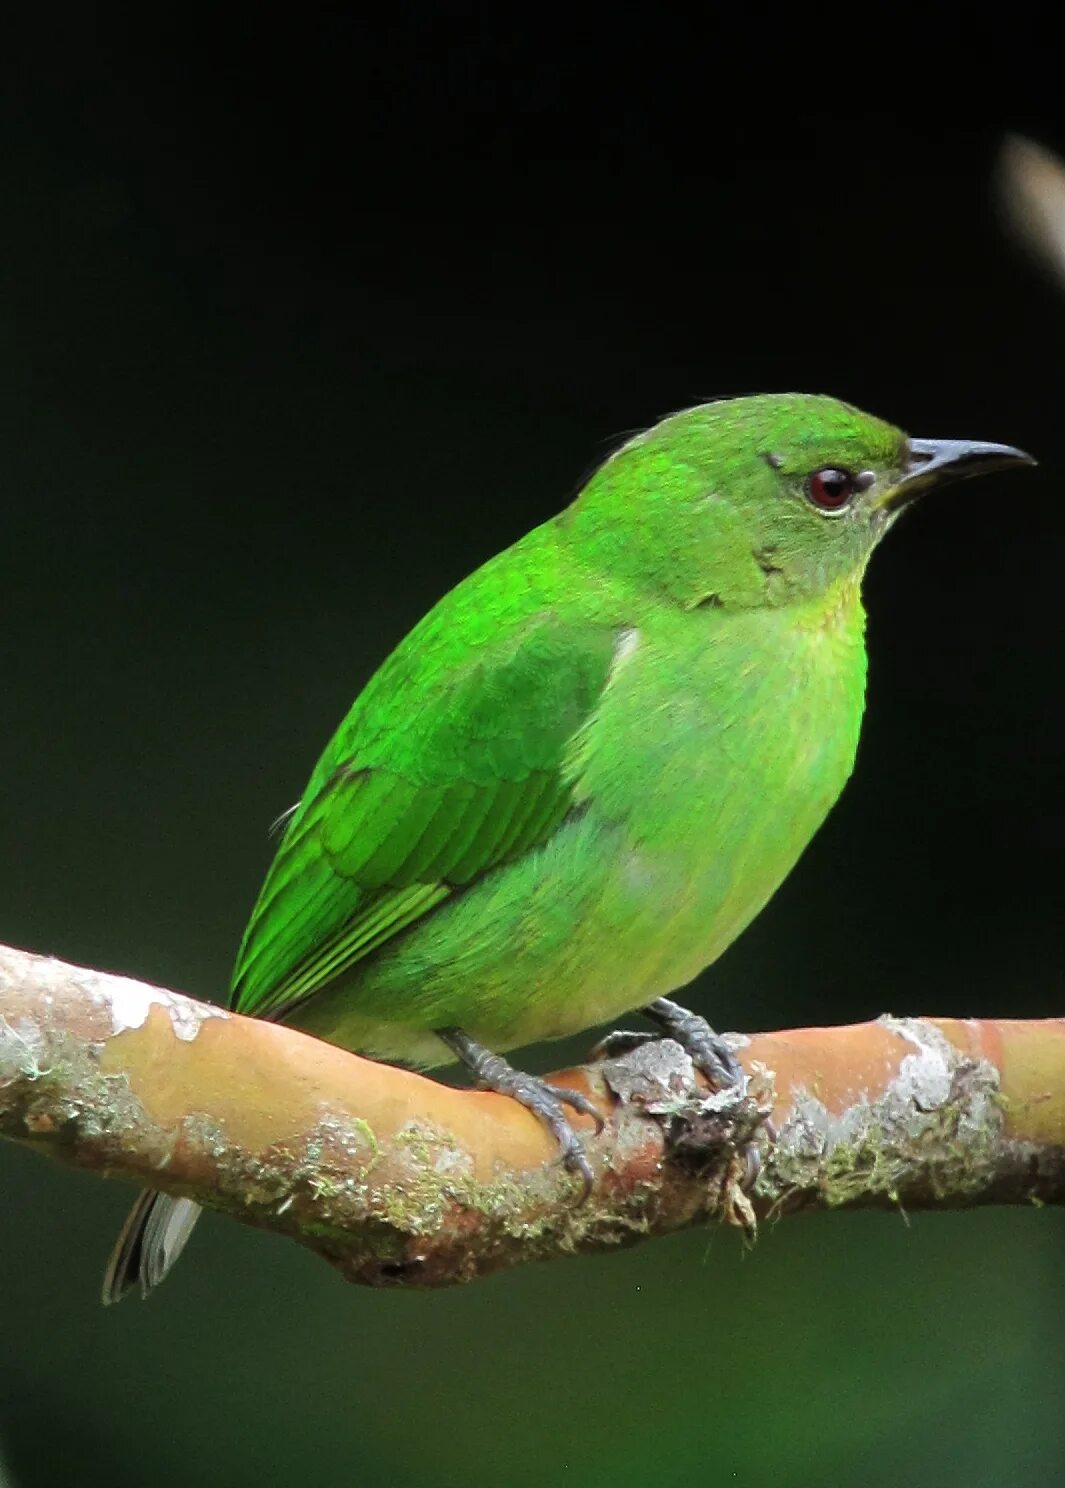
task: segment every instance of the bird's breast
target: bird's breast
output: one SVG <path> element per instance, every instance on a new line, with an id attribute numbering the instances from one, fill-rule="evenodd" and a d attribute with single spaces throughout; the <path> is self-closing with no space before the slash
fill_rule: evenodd
<path id="1" fill-rule="evenodd" d="M 652 948 L 657 978 L 676 986 L 716 958 L 765 903 L 792 867 L 837 798 L 853 767 L 864 699 L 865 659 L 859 611 L 850 624 L 788 624 L 782 611 L 733 616 L 693 634 L 641 632 L 626 638 L 626 653 L 613 676 L 589 738 L 580 788 L 594 817 L 616 843 L 610 919 L 633 926 L 633 944 Z"/>

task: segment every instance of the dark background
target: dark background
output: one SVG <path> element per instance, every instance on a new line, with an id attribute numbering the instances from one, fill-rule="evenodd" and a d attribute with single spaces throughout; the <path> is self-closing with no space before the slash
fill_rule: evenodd
<path id="1" fill-rule="evenodd" d="M 857 776 L 797 872 L 751 930 L 703 980 L 698 1000 L 720 1026 L 749 1028 L 910 1012 L 1036 1016 L 1060 1012 L 1062 403 L 1065 297 L 1016 250 L 993 209 L 990 174 L 1007 128 L 1065 146 L 1056 51 L 1034 11 L 916 25 L 863 12 L 870 33 L 791 34 L 771 12 L 690 23 L 653 12 L 580 26 L 441 8 L 366 22 L 342 8 L 295 8 L 275 22 L 235 7 L 198 22 L 165 7 L 145 21 L 87 7 L 39 15 L 35 31 L 6 39 L 0 110 L 0 939 L 219 997 L 242 925 L 268 859 L 267 823 L 298 794 L 318 749 L 385 651 L 450 584 L 560 505 L 624 432 L 711 394 L 797 387 L 840 394 L 924 435 L 1004 439 L 1035 451 L 1042 467 L 943 493 L 898 529 L 869 574 L 871 696 Z M 297 1248 L 208 1217 L 187 1259 L 150 1307 L 98 1308 L 98 1273 L 131 1193 L 6 1146 L 0 1153 L 0 1462 L 16 1484 L 508 1483 L 1049 1484 L 1061 1481 L 1065 1229 L 1057 1213 L 817 1217 L 770 1229 L 748 1256 L 729 1233 L 692 1233 L 614 1257 L 561 1262 L 439 1296 L 355 1292 Z M 542 1069 L 576 1050 L 530 1055 Z"/>

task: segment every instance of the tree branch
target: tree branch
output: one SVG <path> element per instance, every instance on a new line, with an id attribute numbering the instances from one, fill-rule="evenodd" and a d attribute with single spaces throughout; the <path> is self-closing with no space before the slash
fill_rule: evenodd
<path id="1" fill-rule="evenodd" d="M 288 1028 L 240 1016 L 146 984 L 0 946 L 0 1134 L 84 1168 L 193 1197 L 251 1224 L 287 1234 L 324 1256 L 351 1280 L 376 1285 L 443 1285 L 537 1258 L 604 1249 L 722 1217 L 751 1230 L 755 1218 L 814 1208 L 901 1206 L 908 1209 L 1065 1200 L 1065 1021 L 889 1019 L 849 1027 L 797 1030 L 736 1039 L 752 1088 L 739 1105 L 706 1095 L 681 1048 L 666 1040 L 556 1077 L 591 1096 L 607 1121 L 600 1135 L 581 1122 L 597 1181 L 583 1205 L 578 1182 L 557 1165 L 553 1143 L 536 1118 L 508 1098 L 445 1086 L 413 1073 L 363 1059 Z M 749 1202 L 742 1190 L 744 1145 L 754 1140 L 762 1146 L 762 1170 Z"/>

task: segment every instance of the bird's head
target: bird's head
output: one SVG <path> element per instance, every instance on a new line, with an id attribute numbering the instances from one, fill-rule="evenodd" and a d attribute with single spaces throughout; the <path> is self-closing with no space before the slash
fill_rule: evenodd
<path id="1" fill-rule="evenodd" d="M 676 413 L 628 442 L 595 474 L 567 515 L 568 522 L 612 569 L 687 606 L 715 604 L 730 608 L 785 604 L 811 599 L 850 577 L 859 580 L 874 547 L 911 499 L 937 485 L 1010 465 L 1033 463 L 1029 456 L 1009 446 L 958 440 L 914 440 L 889 424 L 830 397 L 780 393 L 718 401 Z"/>

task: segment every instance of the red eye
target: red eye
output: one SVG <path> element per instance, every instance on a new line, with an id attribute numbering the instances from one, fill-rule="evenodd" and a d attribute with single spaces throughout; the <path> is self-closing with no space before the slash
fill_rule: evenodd
<path id="1" fill-rule="evenodd" d="M 813 473 L 808 477 L 806 488 L 808 499 L 817 507 L 827 512 L 834 512 L 842 509 L 850 502 L 857 488 L 856 478 L 850 472 L 841 468 L 827 467 Z"/>

